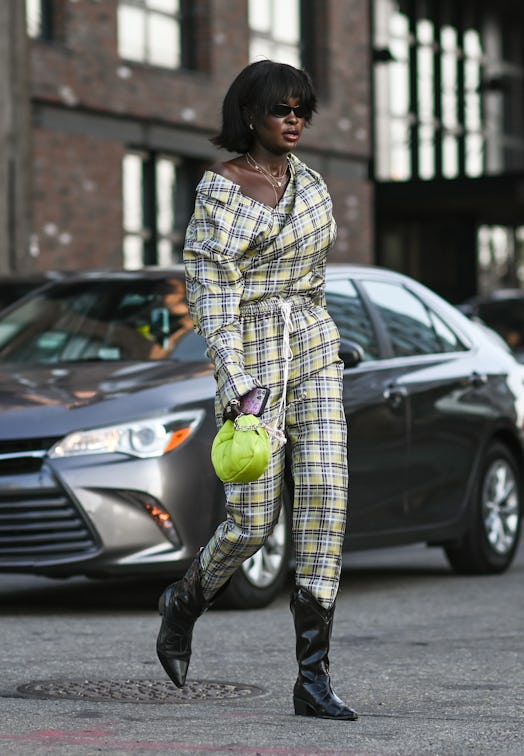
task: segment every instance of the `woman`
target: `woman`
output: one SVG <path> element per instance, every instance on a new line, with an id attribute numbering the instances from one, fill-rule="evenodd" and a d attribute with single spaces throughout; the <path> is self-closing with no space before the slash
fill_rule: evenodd
<path id="1" fill-rule="evenodd" d="M 240 399 L 257 386 L 269 387 L 271 394 L 262 419 L 289 445 L 294 484 L 293 529 L 296 558 L 296 587 L 291 598 L 299 672 L 293 695 L 296 715 L 352 720 L 358 717 L 331 689 L 328 663 L 329 644 L 340 574 L 347 501 L 346 423 L 342 403 L 342 365 L 338 356 L 339 334 L 325 307 L 324 289 L 326 256 L 336 237 L 330 197 L 321 177 L 292 155 L 316 108 L 316 97 L 308 74 L 291 66 L 266 60 L 249 65 L 236 77 L 224 99 L 222 130 L 213 143 L 239 155 L 206 171 L 197 189 L 195 210 L 187 231 L 184 255 L 188 300 L 196 331 L 204 335 L 217 377 L 216 421 L 235 416 Z M 193 625 L 240 565 L 263 545 L 278 521 L 285 465 L 284 445 L 275 443 L 270 464 L 263 476 L 253 483 L 225 483 L 227 516 L 181 580 L 168 587 L 159 601 L 163 620 L 156 646 L 160 660 L 175 685 L 183 687 L 189 663 Z"/>
<path id="2" fill-rule="evenodd" d="M 187 334 L 193 331 L 193 323 L 188 308 L 186 297 L 186 288 L 182 280 L 172 279 L 167 282 L 168 287 L 163 298 L 163 307 L 159 309 L 161 316 L 165 310 L 169 321 L 161 327 L 157 336 L 157 340 L 150 349 L 149 358 L 159 360 L 168 358 L 177 344 Z M 163 332 L 165 325 L 167 333 Z"/>

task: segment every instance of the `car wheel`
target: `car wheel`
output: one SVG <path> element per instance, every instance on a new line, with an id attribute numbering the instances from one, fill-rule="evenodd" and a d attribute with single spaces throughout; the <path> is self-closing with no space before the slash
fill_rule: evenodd
<path id="1" fill-rule="evenodd" d="M 289 495 L 286 490 L 282 499 L 282 504 L 279 519 L 271 535 L 263 546 L 250 558 L 245 561 L 234 575 L 228 587 L 221 596 L 217 604 L 221 607 L 225 607 L 233 609 L 254 609 L 264 607 L 271 603 L 283 587 L 289 571 L 292 544 L 291 531 L 291 512 Z"/>
<path id="2" fill-rule="evenodd" d="M 470 528 L 459 545 L 450 546 L 445 549 L 448 560 L 455 571 L 464 574 L 486 574 L 503 572 L 509 567 L 513 559 L 518 545 L 522 516 L 522 490 L 520 478 L 515 459 L 507 447 L 499 443 L 494 443 L 488 448 L 481 465 L 479 481 L 471 503 L 473 508 L 470 521 Z"/>

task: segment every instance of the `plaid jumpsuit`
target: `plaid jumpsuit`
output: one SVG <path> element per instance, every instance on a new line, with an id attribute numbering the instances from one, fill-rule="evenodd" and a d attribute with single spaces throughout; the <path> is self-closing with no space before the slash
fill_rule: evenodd
<path id="1" fill-rule="evenodd" d="M 187 230 L 184 254 L 188 300 L 196 331 L 205 337 L 217 380 L 216 415 L 220 425 L 225 404 L 259 385 L 270 387 L 271 397 L 262 417 L 267 424 L 283 426 L 288 440 L 294 484 L 293 521 L 297 585 L 306 588 L 327 609 L 334 603 L 338 588 L 346 520 L 348 472 L 347 465 L 346 423 L 342 401 L 342 364 L 338 355 L 340 334 L 326 309 L 324 290 L 326 257 L 337 233 L 329 194 L 322 178 L 294 156 L 289 156 L 291 179 L 276 209 L 243 195 L 238 185 L 210 170 L 205 173 L 197 189 L 195 210 Z M 265 543 L 279 517 L 286 450 L 274 447 L 269 467 L 260 479 L 251 483 L 225 483 L 226 517 L 200 554 L 203 593 L 210 599 L 244 561 Z M 281 405 L 282 393 L 286 384 L 286 394 Z"/>

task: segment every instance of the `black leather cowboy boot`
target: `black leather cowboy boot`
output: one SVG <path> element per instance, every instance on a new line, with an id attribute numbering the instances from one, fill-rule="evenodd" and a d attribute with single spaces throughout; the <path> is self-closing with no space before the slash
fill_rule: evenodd
<path id="1" fill-rule="evenodd" d="M 162 617 L 162 621 L 157 640 L 157 655 L 165 671 L 176 686 L 180 688 L 184 686 L 190 661 L 192 636 L 194 625 L 197 619 L 210 606 L 211 602 L 206 600 L 203 594 L 201 583 L 199 560 L 198 555 L 182 579 L 168 586 L 159 599 L 159 612 Z"/>
<path id="2" fill-rule="evenodd" d="M 347 706 L 333 691 L 329 674 L 329 649 L 334 613 L 334 606 L 327 610 L 320 605 L 308 590 L 299 587 L 293 593 L 290 606 L 294 618 L 296 634 L 296 650 L 299 672 L 293 694 L 294 707 L 296 715 L 343 720 L 358 720 L 358 714 Z"/>

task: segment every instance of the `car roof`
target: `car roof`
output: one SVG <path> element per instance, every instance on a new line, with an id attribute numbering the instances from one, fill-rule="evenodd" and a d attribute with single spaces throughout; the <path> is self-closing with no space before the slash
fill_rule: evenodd
<path id="1" fill-rule="evenodd" d="M 68 272 L 67 276 L 48 279 L 52 283 L 72 283 L 82 281 L 107 281 L 162 280 L 171 277 L 185 277 L 185 269 L 183 264 L 176 264 L 170 267 L 150 266 L 132 270 L 123 270 L 93 269 Z M 365 275 L 369 277 L 371 275 L 379 277 L 388 276 L 389 278 L 394 277 L 400 280 L 409 280 L 400 274 L 387 269 L 376 266 L 371 266 L 342 263 L 329 263 L 326 272 L 328 278 L 335 278 L 341 276 L 361 277 Z"/>
<path id="2" fill-rule="evenodd" d="M 327 273 L 330 277 L 334 277 L 338 275 L 363 276 L 373 275 L 379 277 L 387 276 L 395 278 L 409 280 L 404 275 L 393 270 L 374 265 L 357 264 L 349 263 L 329 263 L 327 266 Z"/>
<path id="3" fill-rule="evenodd" d="M 62 279 L 58 279 L 57 282 L 69 284 L 79 281 L 111 281 L 119 280 L 123 281 L 142 280 L 162 280 L 172 277 L 184 277 L 184 266 L 180 264 L 169 268 L 161 267 L 147 267 L 134 270 L 109 270 L 105 269 L 93 270 L 72 271 L 68 276 Z"/>
<path id="4" fill-rule="evenodd" d="M 183 264 L 176 264 L 170 267 L 148 266 L 133 270 L 111 270 L 105 269 L 95 270 L 71 271 L 66 278 L 62 279 L 69 283 L 75 280 L 124 280 L 147 279 L 156 280 L 172 276 L 177 277 L 185 275 L 185 269 Z M 341 276 L 367 276 L 371 275 L 379 277 L 387 276 L 397 278 L 401 280 L 410 280 L 400 273 L 378 266 L 346 263 L 328 263 L 327 268 L 327 276 L 331 278 Z"/>

